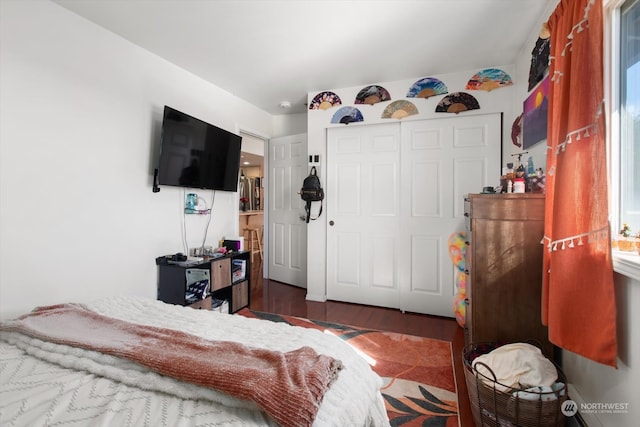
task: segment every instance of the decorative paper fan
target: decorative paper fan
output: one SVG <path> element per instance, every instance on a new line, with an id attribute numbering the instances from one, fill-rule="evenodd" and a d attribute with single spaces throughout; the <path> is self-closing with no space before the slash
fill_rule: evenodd
<path id="1" fill-rule="evenodd" d="M 333 116 L 330 123 L 339 123 L 348 124 L 354 122 L 362 122 L 364 119 L 362 113 L 356 108 L 347 106 L 339 109 Z"/>
<path id="2" fill-rule="evenodd" d="M 376 85 L 372 85 L 364 88 L 358 93 L 355 100 L 355 104 L 368 104 L 372 105 L 380 102 L 392 100 L 389 93 L 384 87 Z"/>
<path id="3" fill-rule="evenodd" d="M 309 106 L 309 110 L 317 110 L 315 109 L 325 110 L 338 105 L 343 104 L 339 96 L 333 92 L 329 91 L 319 93 L 314 97 Z"/>
<path id="4" fill-rule="evenodd" d="M 386 107 L 381 116 L 381 118 L 392 118 L 401 119 L 408 116 L 415 115 L 419 113 L 417 108 L 412 102 L 404 100 L 399 100 L 393 102 Z"/>
<path id="5" fill-rule="evenodd" d="M 438 104 L 435 110 L 437 112 L 458 113 L 464 111 L 478 109 L 480 108 L 479 104 L 475 97 L 464 92 L 455 92 L 443 98 Z"/>
<path id="6" fill-rule="evenodd" d="M 512 125 L 511 135 L 511 139 L 513 144 L 518 147 L 522 147 L 522 139 L 521 135 L 522 131 L 522 124 L 524 113 L 522 113 L 515 119 Z"/>
<path id="7" fill-rule="evenodd" d="M 448 93 L 448 89 L 446 85 L 440 80 L 436 78 L 427 77 L 417 81 L 410 87 L 406 97 L 409 98 L 415 97 L 416 98 L 428 98 L 432 96 L 445 94 Z"/>
<path id="8" fill-rule="evenodd" d="M 469 90 L 484 90 L 488 91 L 513 84 L 511 77 L 505 72 L 499 69 L 493 68 L 489 68 L 481 71 L 476 74 L 467 82 L 466 89 Z"/>

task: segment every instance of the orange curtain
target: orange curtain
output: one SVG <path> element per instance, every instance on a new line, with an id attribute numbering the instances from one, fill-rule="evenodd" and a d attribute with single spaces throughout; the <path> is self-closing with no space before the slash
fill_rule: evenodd
<path id="1" fill-rule="evenodd" d="M 548 117 L 547 186 L 545 214 L 543 289 L 543 323 L 549 327 L 549 340 L 558 346 L 598 362 L 615 367 L 617 358 L 616 315 L 608 217 L 608 207 L 605 132 L 603 67 L 603 12 L 601 0 L 561 0 L 548 22 L 551 33 L 549 108 Z"/>

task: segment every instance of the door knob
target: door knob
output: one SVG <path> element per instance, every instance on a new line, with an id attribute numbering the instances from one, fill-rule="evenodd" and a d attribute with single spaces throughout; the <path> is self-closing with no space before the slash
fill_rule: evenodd
<path id="1" fill-rule="evenodd" d="M 335 224 L 333 220 L 330 220 L 329 223 L 330 226 L 333 226 Z"/>

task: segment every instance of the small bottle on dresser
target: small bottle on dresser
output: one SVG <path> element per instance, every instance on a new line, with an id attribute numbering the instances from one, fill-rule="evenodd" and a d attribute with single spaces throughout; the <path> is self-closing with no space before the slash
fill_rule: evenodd
<path id="1" fill-rule="evenodd" d="M 524 178 L 516 178 L 513 185 L 513 192 L 516 193 L 525 193 L 525 183 Z"/>
<path id="2" fill-rule="evenodd" d="M 513 163 L 507 163 L 507 167 L 506 176 L 507 180 L 512 181 L 515 179 L 515 173 L 513 167 Z"/>

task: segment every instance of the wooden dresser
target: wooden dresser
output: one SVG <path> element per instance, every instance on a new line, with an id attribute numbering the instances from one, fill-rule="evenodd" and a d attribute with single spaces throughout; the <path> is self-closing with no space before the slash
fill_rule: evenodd
<path id="1" fill-rule="evenodd" d="M 466 263 L 467 269 L 467 301 L 465 325 L 465 339 L 467 344 L 472 343 L 504 341 L 523 341 L 534 340 L 540 343 L 545 356 L 553 360 L 553 346 L 548 340 L 547 328 L 541 324 L 542 260 L 544 247 L 541 243 L 544 232 L 544 194 L 470 194 L 465 200 L 465 218 L 467 233 Z"/>

